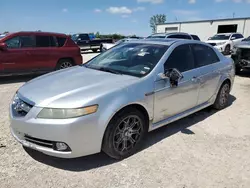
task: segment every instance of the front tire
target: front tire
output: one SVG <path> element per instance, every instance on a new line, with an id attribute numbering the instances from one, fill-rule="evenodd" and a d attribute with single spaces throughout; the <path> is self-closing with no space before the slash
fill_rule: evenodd
<path id="1" fill-rule="evenodd" d="M 105 132 L 103 140 L 102 150 L 108 155 L 113 158 L 118 159 L 123 159 L 128 157 L 136 152 L 140 147 L 142 143 L 142 141 L 147 131 L 147 127 L 144 115 L 139 111 L 136 109 L 132 108 L 128 108 L 128 109 L 118 112 L 118 114 L 113 117 L 108 126 Z"/>
<path id="2" fill-rule="evenodd" d="M 221 87 L 217 95 L 217 97 L 214 104 L 213 105 L 214 108 L 218 110 L 221 110 L 227 107 L 229 99 L 230 87 L 230 86 L 229 82 L 225 82 Z"/>
<path id="3" fill-rule="evenodd" d="M 226 55 L 230 55 L 230 49 L 231 51 L 230 45 L 228 45 L 225 47 L 224 54 Z"/>

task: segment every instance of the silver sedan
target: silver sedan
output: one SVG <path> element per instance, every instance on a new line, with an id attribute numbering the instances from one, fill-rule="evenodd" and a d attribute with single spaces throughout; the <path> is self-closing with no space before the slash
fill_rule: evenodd
<path id="1" fill-rule="evenodd" d="M 73 158 L 97 153 L 102 150 L 112 158 L 121 159 L 130 156 L 139 149 L 147 132 L 154 130 L 209 106 L 219 109 L 224 109 L 227 105 L 230 91 L 234 80 L 235 72 L 232 60 L 227 58 L 207 44 L 201 42 L 188 40 L 145 40 L 126 42 L 111 49 L 97 56 L 86 64 L 51 73 L 37 78 L 28 82 L 17 91 L 10 106 L 11 133 L 22 145 L 52 156 L 67 158 Z"/>

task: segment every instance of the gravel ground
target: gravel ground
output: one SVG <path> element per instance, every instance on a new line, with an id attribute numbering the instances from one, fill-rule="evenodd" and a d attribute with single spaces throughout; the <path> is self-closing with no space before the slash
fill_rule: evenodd
<path id="1" fill-rule="evenodd" d="M 40 187 L 38 188 L 51 187 L 82 187 L 91 188 L 98 187 L 103 188 L 124 187 L 175 188 L 250 188 L 250 129 L 249 125 L 250 117 L 250 100 L 249 96 L 250 90 L 250 73 L 245 73 L 241 76 L 236 77 L 234 86 L 230 98 L 230 106 L 224 110 L 218 112 L 209 108 L 150 133 L 145 141 L 144 148 L 139 152 L 125 160 L 121 161 L 116 161 L 111 159 L 102 153 L 76 159 L 59 159 L 47 156 L 35 151 L 26 150 L 10 136 L 8 116 L 8 106 L 14 93 L 24 82 L 29 80 L 34 77 L 30 76 L 7 78 L 1 78 L 0 83 L 0 182 L 1 188 L 12 187 L 23 188 Z M 85 54 L 84 59 L 90 59 L 95 54 Z"/>

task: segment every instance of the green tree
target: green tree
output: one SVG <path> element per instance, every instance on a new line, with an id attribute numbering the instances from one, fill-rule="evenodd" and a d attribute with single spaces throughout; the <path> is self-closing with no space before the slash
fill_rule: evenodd
<path id="1" fill-rule="evenodd" d="M 100 38 L 100 33 L 98 32 L 96 32 L 95 36 L 97 37 L 95 38 Z"/>
<path id="2" fill-rule="evenodd" d="M 156 32 L 156 28 L 157 24 L 162 24 L 166 22 L 166 15 L 164 14 L 157 14 L 153 16 L 150 18 L 150 27 L 152 28 L 152 32 L 154 33 Z"/>

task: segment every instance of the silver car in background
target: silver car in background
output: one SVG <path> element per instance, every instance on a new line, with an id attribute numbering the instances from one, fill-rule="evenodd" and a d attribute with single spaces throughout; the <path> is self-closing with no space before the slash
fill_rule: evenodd
<path id="1" fill-rule="evenodd" d="M 225 57 L 210 45 L 192 40 L 147 40 L 142 40 L 126 42 L 111 49 L 99 55 L 84 65 L 65 69 L 42 76 L 28 82 L 17 91 L 10 106 L 11 133 L 19 142 L 25 146 L 52 156 L 67 158 L 73 158 L 97 153 L 102 150 L 111 157 L 118 159 L 122 159 L 129 156 L 138 151 L 147 132 L 151 131 L 210 106 L 220 110 L 227 106 L 230 91 L 234 81 L 235 72 L 232 60 Z"/>

